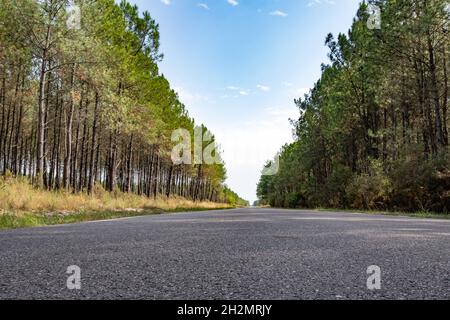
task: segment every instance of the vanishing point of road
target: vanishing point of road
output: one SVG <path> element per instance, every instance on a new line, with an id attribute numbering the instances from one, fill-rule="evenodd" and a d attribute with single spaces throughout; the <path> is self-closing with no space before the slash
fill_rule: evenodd
<path id="1" fill-rule="evenodd" d="M 0 231 L 0 299 L 238 299 L 450 299 L 450 221 L 345 213 L 267 209 L 235 209 L 237 210 L 186 213 L 162 215 L 29 229 Z M 81 267 L 81 290 L 67 290 L 67 267 L 73 265 Z M 367 268 L 373 265 L 381 267 L 381 290 L 367 290 Z"/>

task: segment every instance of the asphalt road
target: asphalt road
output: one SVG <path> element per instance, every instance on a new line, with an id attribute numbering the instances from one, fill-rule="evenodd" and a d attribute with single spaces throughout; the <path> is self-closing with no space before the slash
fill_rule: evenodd
<path id="1" fill-rule="evenodd" d="M 450 221 L 336 213 L 266 209 L 240 209 L 238 210 L 174 214 L 10 231 L 0 231 L 0 299 L 450 299 Z M 76 265 L 81 268 L 81 290 L 67 290 L 67 266 Z M 381 268 L 381 290 L 367 290 L 367 268 L 374 264 Z"/>

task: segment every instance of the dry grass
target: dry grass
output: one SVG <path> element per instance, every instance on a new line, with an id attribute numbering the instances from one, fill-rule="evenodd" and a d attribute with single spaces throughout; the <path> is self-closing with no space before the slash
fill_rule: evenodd
<path id="1" fill-rule="evenodd" d="M 207 202 L 196 202 L 183 198 L 171 198 L 161 197 L 156 199 L 152 199 L 138 195 L 118 192 L 112 193 L 104 191 L 101 187 L 97 186 L 92 196 L 83 193 L 75 194 L 63 191 L 47 191 L 36 189 L 24 178 L 1 177 L 0 180 L 0 218 L 7 216 L 8 218 L 35 215 L 48 217 L 53 215 L 68 216 L 73 215 L 81 217 L 81 214 L 89 213 L 89 220 L 95 220 L 95 213 L 103 213 L 98 215 L 101 219 L 105 218 L 105 213 L 113 214 L 117 218 L 119 211 L 124 216 L 129 216 L 125 213 L 132 213 L 136 215 L 141 212 L 146 214 L 149 213 L 159 213 L 162 211 L 167 211 L 171 212 L 189 210 L 204 210 L 229 208 L 229 205 Z"/>

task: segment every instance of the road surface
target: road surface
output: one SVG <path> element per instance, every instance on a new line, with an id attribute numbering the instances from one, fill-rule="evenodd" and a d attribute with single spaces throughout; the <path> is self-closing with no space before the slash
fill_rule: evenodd
<path id="1" fill-rule="evenodd" d="M 50 227 L 5 231 L 0 231 L 0 299 L 450 299 L 450 221 L 324 212 L 265 209 L 238 209 L 234 210 L 163 215 Z M 81 290 L 68 290 L 66 269 L 73 264 L 81 268 Z M 367 268 L 373 265 L 381 267 L 381 290 L 370 291 L 367 287 Z"/>

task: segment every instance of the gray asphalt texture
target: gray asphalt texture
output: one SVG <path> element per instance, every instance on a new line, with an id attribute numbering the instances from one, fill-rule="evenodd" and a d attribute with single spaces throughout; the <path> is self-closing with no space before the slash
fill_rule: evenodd
<path id="1" fill-rule="evenodd" d="M 278 210 L 274 209 L 238 209 L 234 210 L 172 214 L 19 230 L 0 231 L 0 299 L 254 299 L 450 299 L 450 221 L 327 212 Z M 375 264 L 381 268 L 382 290 L 367 290 L 367 268 Z M 76 265 L 81 268 L 81 290 L 67 290 L 67 266 Z"/>

